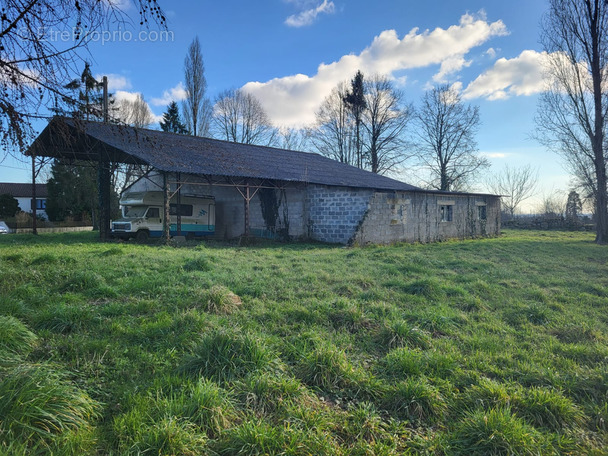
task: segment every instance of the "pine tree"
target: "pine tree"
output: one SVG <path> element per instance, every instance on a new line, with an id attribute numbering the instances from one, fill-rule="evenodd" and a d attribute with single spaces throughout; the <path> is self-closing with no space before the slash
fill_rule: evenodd
<path id="1" fill-rule="evenodd" d="M 80 78 L 74 79 L 64 86 L 64 89 L 74 92 L 74 96 L 64 96 L 62 100 L 64 106 L 56 106 L 53 110 L 56 114 L 89 120 L 103 120 L 103 84 L 94 78 L 89 63 L 85 61 L 85 66 Z M 116 108 L 111 108 L 115 101 L 112 94 L 108 94 L 110 110 L 116 110 Z"/>
<path id="2" fill-rule="evenodd" d="M 163 115 L 163 119 L 160 123 L 161 129 L 166 132 L 171 132 L 181 134 L 187 134 L 188 131 L 184 124 L 182 123 L 180 118 L 178 104 L 173 100 L 168 106 L 166 111 Z"/>
<path id="3" fill-rule="evenodd" d="M 355 124 L 355 143 L 357 158 L 357 165 L 359 168 L 363 168 L 363 157 L 361 135 L 361 126 L 363 113 L 366 108 L 364 81 L 364 76 L 359 69 L 351 82 L 351 89 L 344 97 L 344 103 L 349 109 L 353 117 Z"/>
<path id="4" fill-rule="evenodd" d="M 579 224 L 579 215 L 582 210 L 582 202 L 578 193 L 574 190 L 569 193 L 566 205 L 565 212 L 566 220 L 569 226 L 573 227 Z"/>

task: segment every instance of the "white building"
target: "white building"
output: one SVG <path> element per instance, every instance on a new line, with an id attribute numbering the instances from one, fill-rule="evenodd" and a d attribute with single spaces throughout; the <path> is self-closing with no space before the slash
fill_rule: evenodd
<path id="1" fill-rule="evenodd" d="M 4 194 L 8 194 L 14 197 L 18 202 L 20 210 L 28 213 L 32 213 L 32 197 L 33 189 L 31 183 L 0 183 L 0 195 Z M 47 188 L 46 184 L 36 184 L 36 205 L 37 215 L 43 217 L 44 219 L 48 219 L 46 212 Z"/>

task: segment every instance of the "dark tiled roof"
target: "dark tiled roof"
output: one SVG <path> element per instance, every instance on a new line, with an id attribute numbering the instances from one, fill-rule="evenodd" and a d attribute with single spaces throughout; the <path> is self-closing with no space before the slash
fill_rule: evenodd
<path id="1" fill-rule="evenodd" d="M 32 198 L 32 183 L 0 183 L 0 194 L 9 194 L 15 197 L 25 197 Z M 46 184 L 36 184 L 36 198 L 45 198 L 48 196 Z"/>
<path id="2" fill-rule="evenodd" d="M 402 182 L 353 167 L 314 153 L 307 153 L 261 146 L 248 145 L 206 138 L 181 135 L 160 131 L 134 128 L 89 121 L 78 121 L 77 127 L 83 130 L 88 136 L 135 157 L 162 171 L 179 172 L 215 176 L 254 178 L 360 188 L 367 188 L 383 190 L 419 190 L 418 188 Z M 55 118 L 51 123 L 64 121 L 74 128 L 75 121 Z"/>

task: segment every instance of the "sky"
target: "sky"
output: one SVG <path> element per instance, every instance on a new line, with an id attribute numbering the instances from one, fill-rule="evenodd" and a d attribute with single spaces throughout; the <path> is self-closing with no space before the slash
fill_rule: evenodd
<path id="1" fill-rule="evenodd" d="M 350 80 L 359 68 L 364 74 L 387 74 L 415 107 L 426 90 L 438 84 L 448 83 L 458 88 L 465 102 L 479 107 L 482 124 L 477 137 L 479 149 L 492 163 L 491 174 L 506 167 L 530 164 L 539 170 L 540 180 L 536 198 L 526 201 L 524 212 L 533 211 L 544 196 L 567 193 L 570 179 L 557 156 L 532 139 L 538 98 L 543 86 L 541 67 L 543 55 L 539 41 L 541 20 L 548 3 L 542 0 L 484 1 L 472 0 L 448 1 L 374 0 L 340 0 L 182 1 L 157 0 L 166 13 L 168 29 L 163 32 L 154 26 L 146 30 L 135 24 L 127 24 L 96 37 L 83 57 L 91 63 L 93 74 L 109 76 L 110 90 L 119 99 L 133 98 L 141 92 L 156 117 L 160 119 L 169 101 L 183 99 L 184 59 L 189 45 L 198 35 L 204 59 L 208 96 L 212 99 L 225 89 L 242 88 L 258 98 L 276 125 L 301 126 L 309 124 L 322 101 L 339 82 Z M 0 163 L 0 181 L 29 182 L 29 166 L 9 158 Z M 126 0 L 115 0 L 136 18 L 137 10 Z"/>

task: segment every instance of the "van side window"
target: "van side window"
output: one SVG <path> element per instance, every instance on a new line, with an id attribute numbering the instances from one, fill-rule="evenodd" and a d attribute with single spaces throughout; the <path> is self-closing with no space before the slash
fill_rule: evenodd
<path id="1" fill-rule="evenodd" d="M 160 212 L 159 208 L 149 208 L 146 215 L 147 218 L 160 218 Z"/>
<path id="2" fill-rule="evenodd" d="M 192 216 L 193 211 L 193 207 L 192 205 L 184 204 L 179 205 L 177 204 L 170 204 L 170 215 L 178 215 L 178 206 L 179 208 L 179 215 L 184 216 Z"/>

